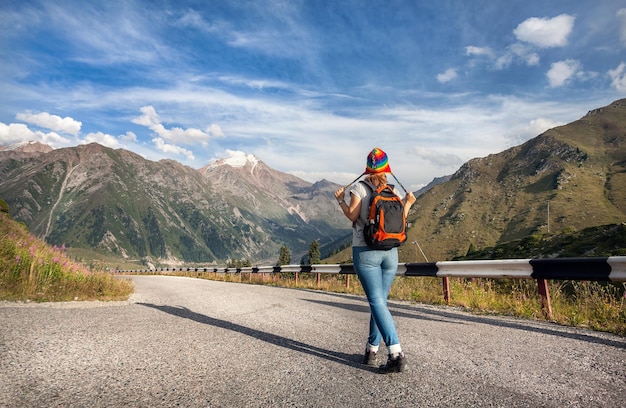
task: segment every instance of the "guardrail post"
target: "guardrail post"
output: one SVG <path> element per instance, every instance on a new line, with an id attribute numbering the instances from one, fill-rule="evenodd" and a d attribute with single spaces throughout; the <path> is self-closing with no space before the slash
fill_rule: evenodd
<path id="1" fill-rule="evenodd" d="M 350 276 L 348 273 L 346 276 L 346 288 L 349 289 L 350 287 Z"/>
<path id="2" fill-rule="evenodd" d="M 444 300 L 446 304 L 450 304 L 450 285 L 449 278 L 450 277 L 446 276 L 442 278 L 443 293 L 444 299 Z"/>
<path id="3" fill-rule="evenodd" d="M 317 275 L 317 288 L 320 288 L 321 284 L 321 273 L 318 272 Z"/>
<path id="4" fill-rule="evenodd" d="M 540 296 L 543 315 L 548 320 L 552 320 L 553 317 L 552 314 L 551 304 L 549 291 L 548 284 L 546 279 L 537 279 L 538 288 L 538 292 Z"/>
<path id="5" fill-rule="evenodd" d="M 299 273 L 297 272 L 295 272 L 295 284 L 297 288 L 298 285 L 298 279 Z"/>

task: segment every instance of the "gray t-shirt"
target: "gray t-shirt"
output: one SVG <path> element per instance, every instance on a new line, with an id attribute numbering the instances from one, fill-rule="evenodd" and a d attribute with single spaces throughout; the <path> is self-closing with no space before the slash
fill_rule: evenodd
<path id="1" fill-rule="evenodd" d="M 361 206 L 360 215 L 357 221 L 353 225 L 353 233 L 352 246 L 356 247 L 359 246 L 367 246 L 367 243 L 365 242 L 363 232 L 364 226 L 368 218 L 369 204 L 373 190 L 368 189 L 361 181 L 357 183 L 353 184 L 350 190 L 350 198 L 351 200 L 353 195 L 360 198 L 361 202 Z M 393 189 L 396 195 L 400 196 L 400 192 L 392 185 L 390 185 Z M 370 183 L 365 181 L 374 190 L 377 188 Z"/>

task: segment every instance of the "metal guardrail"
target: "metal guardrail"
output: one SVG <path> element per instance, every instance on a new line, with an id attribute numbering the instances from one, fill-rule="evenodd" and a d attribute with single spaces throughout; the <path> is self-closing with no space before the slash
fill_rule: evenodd
<path id="1" fill-rule="evenodd" d="M 531 279 L 576 280 L 626 282 L 626 256 L 610 257 L 527 259 L 484 260 L 466 261 L 448 261 L 428 263 L 399 263 L 397 275 L 413 277 L 446 277 Z M 222 267 L 168 268 L 145 269 L 139 270 L 118 270 L 117 273 L 139 273 L 179 271 L 226 273 L 279 273 L 283 272 L 355 274 L 353 264 L 317 264 L 310 265 L 257 266 L 253 267 L 231 268 Z"/>
<path id="2" fill-rule="evenodd" d="M 450 300 L 449 277 L 465 278 L 518 279 L 536 279 L 545 318 L 552 319 L 552 313 L 547 280 L 564 280 L 626 282 L 626 256 L 610 257 L 551 258 L 541 259 L 517 259 L 431 262 L 423 263 L 398 263 L 397 275 L 411 277 L 442 277 L 444 298 L 447 304 Z M 319 282 L 320 274 L 348 274 L 347 285 L 349 285 L 349 276 L 356 273 L 352 264 L 317 264 L 311 265 L 262 266 L 235 268 L 200 267 L 190 268 L 164 268 L 136 270 L 118 270 L 117 273 L 195 272 L 268 274 L 279 273 L 295 273 L 297 278 L 297 273 L 317 273 Z"/>

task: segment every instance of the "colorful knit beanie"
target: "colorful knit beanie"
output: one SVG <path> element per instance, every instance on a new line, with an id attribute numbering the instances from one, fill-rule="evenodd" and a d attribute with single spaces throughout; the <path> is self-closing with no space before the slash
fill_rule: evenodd
<path id="1" fill-rule="evenodd" d="M 365 171 L 365 174 L 387 173 L 391 173 L 391 169 L 389 165 L 387 155 L 384 151 L 379 148 L 375 148 L 367 155 L 367 163 Z"/>

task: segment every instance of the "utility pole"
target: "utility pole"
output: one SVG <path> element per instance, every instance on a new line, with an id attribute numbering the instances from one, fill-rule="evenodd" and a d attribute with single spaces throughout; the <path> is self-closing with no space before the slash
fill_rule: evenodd
<path id="1" fill-rule="evenodd" d="M 442 284 L 443 290 L 444 300 L 446 304 L 450 304 L 450 283 L 449 278 L 448 276 L 444 276 L 443 278 L 442 276 Z M 418 242 L 416 241 L 412 241 L 412 244 L 416 245 L 416 246 L 419 250 L 426 261 L 426 262 L 430 263 L 428 259 L 422 250 Z"/>
<path id="2" fill-rule="evenodd" d="M 547 206 L 547 232 L 550 233 L 550 202 L 548 199 Z"/>
<path id="3" fill-rule="evenodd" d="M 418 242 L 416 241 L 412 241 L 412 244 L 415 244 L 416 246 L 419 250 L 426 261 L 427 262 L 429 262 L 427 258 L 421 248 Z"/>

